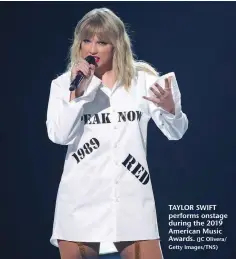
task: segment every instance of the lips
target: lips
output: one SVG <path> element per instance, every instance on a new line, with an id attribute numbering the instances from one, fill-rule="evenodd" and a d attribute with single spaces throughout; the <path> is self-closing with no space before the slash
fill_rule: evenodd
<path id="1" fill-rule="evenodd" d="M 98 63 L 100 59 L 99 57 L 95 56 L 94 56 L 96 64 L 97 63 Z"/>

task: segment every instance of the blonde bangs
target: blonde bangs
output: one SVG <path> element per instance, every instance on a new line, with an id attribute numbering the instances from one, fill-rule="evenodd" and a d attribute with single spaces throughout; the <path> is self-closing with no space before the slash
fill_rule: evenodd
<path id="1" fill-rule="evenodd" d="M 103 41 L 107 43 L 114 44 L 116 36 L 114 32 L 109 26 L 105 20 L 99 19 L 99 17 L 92 17 L 92 19 L 89 19 L 82 27 L 81 25 L 81 30 L 79 33 L 80 37 L 79 41 L 82 41 L 86 39 L 90 39 L 94 37 L 95 36 L 97 36 L 100 41 Z"/>

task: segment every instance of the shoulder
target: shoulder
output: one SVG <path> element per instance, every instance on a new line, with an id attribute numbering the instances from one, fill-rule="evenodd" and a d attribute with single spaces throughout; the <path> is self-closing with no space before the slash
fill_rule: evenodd
<path id="1" fill-rule="evenodd" d="M 157 81 L 160 76 L 158 74 L 154 74 L 148 71 L 140 70 L 139 69 L 136 73 L 136 83 L 139 84 L 146 85 L 144 86 L 149 87 Z"/>
<path id="2" fill-rule="evenodd" d="M 134 63 L 135 69 L 135 77 L 137 81 L 137 83 L 142 82 L 142 84 L 149 85 L 153 84 L 160 76 L 156 69 L 151 65 L 148 63 L 144 61 L 137 61 Z"/>
<path id="3" fill-rule="evenodd" d="M 66 72 L 58 76 L 51 81 L 50 94 L 56 96 L 60 97 L 61 98 L 65 98 L 63 97 L 67 96 L 68 91 L 70 82 L 70 72 Z"/>
<path id="4" fill-rule="evenodd" d="M 72 72 L 68 71 L 66 72 L 65 72 L 62 74 L 58 76 L 54 79 L 53 78 L 52 83 L 57 85 L 63 88 L 64 86 L 67 87 L 68 87 L 68 86 L 70 82 L 70 77 L 71 73 Z"/>

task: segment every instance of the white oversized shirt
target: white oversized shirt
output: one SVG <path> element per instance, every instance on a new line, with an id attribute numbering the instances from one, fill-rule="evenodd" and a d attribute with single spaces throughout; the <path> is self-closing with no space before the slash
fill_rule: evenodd
<path id="1" fill-rule="evenodd" d="M 188 128 L 188 118 L 182 111 L 180 93 L 174 72 L 160 77 L 153 76 L 143 71 L 138 71 L 128 91 L 122 86 L 116 83 L 112 89 L 103 86 L 101 80 L 94 75 L 84 95 L 69 102 L 70 72 L 65 73 L 52 81 L 46 122 L 48 134 L 51 141 L 55 143 L 68 146 L 64 167 L 57 196 L 52 236 L 50 240 L 53 245 L 58 246 L 57 239 L 80 242 L 113 242 L 155 239 L 159 238 L 155 204 L 151 180 L 146 157 L 147 129 L 148 121 L 152 118 L 157 126 L 169 140 L 179 140 Z M 157 81 L 164 88 L 164 79 L 172 74 L 171 87 L 175 104 L 175 115 L 171 114 L 149 101 L 145 100 L 142 96 L 150 96 L 150 87 Z"/>

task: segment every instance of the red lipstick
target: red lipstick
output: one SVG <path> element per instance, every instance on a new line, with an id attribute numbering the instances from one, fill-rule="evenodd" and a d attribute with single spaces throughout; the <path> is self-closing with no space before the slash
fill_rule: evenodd
<path id="1" fill-rule="evenodd" d="M 97 63 L 98 63 L 100 59 L 99 57 L 95 56 L 94 56 L 96 64 Z"/>

